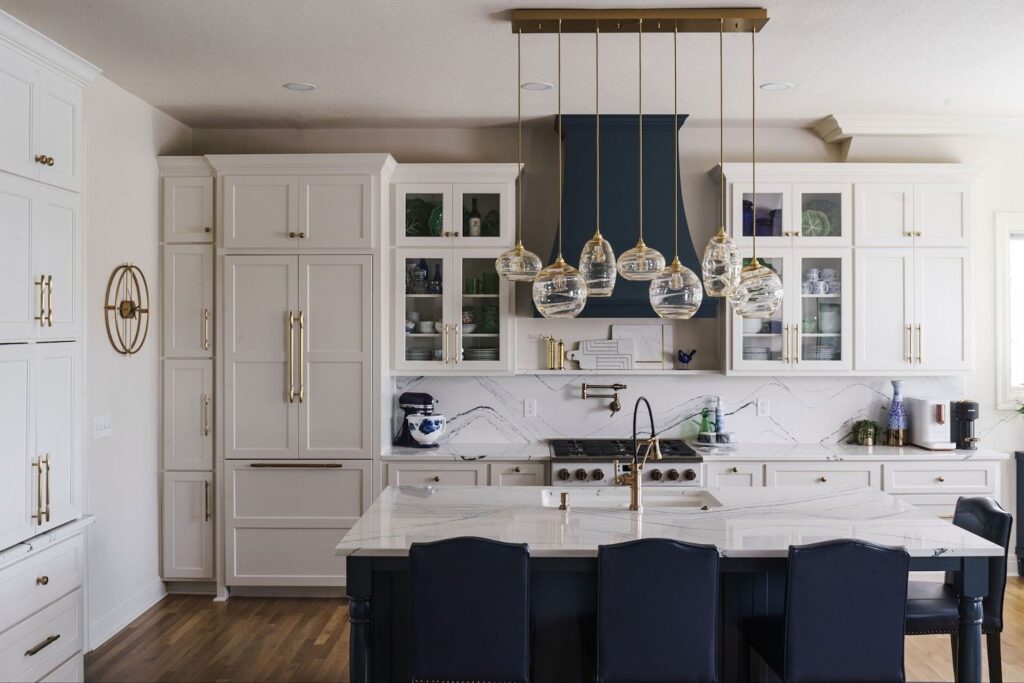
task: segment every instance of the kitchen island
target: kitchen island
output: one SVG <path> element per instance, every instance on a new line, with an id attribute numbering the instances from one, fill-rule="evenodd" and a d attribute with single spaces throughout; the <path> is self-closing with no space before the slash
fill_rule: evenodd
<path id="1" fill-rule="evenodd" d="M 748 649 L 739 624 L 748 617 L 783 611 L 786 561 L 789 546 L 845 537 L 907 548 L 912 570 L 957 572 L 961 583 L 959 681 L 981 681 L 981 599 L 987 592 L 987 558 L 1002 555 L 1003 549 L 881 491 L 862 488 L 775 487 L 758 489 L 645 489 L 643 513 L 629 512 L 627 488 L 560 489 L 556 487 L 388 487 L 337 546 L 336 554 L 346 556 L 351 628 L 350 670 L 353 681 L 408 680 L 408 551 L 410 544 L 460 536 L 476 536 L 529 545 L 531 560 L 531 608 L 535 681 L 578 681 L 581 646 L 578 619 L 594 612 L 597 547 L 640 538 L 661 538 L 715 545 L 721 553 L 722 614 L 718 624 L 721 680 L 746 680 L 749 670 Z M 561 491 L 569 490 L 569 511 L 559 510 Z M 657 596 L 644 594 L 639 576 L 638 599 L 657 601 Z"/>

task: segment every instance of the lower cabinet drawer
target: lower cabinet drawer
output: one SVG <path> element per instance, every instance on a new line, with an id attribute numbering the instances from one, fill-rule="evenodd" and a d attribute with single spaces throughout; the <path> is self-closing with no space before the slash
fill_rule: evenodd
<path id="1" fill-rule="evenodd" d="M 0 571 L 0 628 L 1 632 L 57 599 L 82 585 L 84 566 L 84 537 L 80 535 L 72 537 Z"/>
<path id="2" fill-rule="evenodd" d="M 74 655 L 82 651 L 83 643 L 83 609 L 81 588 L 76 590 L 0 634 L 0 681 L 37 681 Z"/>
<path id="3" fill-rule="evenodd" d="M 84 680 L 84 655 L 78 654 L 41 679 L 40 683 L 82 683 Z"/>
<path id="4" fill-rule="evenodd" d="M 884 487 L 887 492 L 893 494 L 954 494 L 975 495 L 996 494 L 999 490 L 999 463 L 927 462 L 896 464 L 886 463 L 884 467 L 885 474 Z"/>
<path id="5" fill-rule="evenodd" d="M 705 464 L 707 487 L 762 487 L 764 483 L 763 463 L 749 463 L 709 462 Z"/>
<path id="6" fill-rule="evenodd" d="M 347 528 L 253 528 L 237 527 L 229 530 L 226 585 L 244 586 L 345 586 L 346 558 L 335 556 L 335 548 L 347 532 Z"/>
<path id="7" fill-rule="evenodd" d="M 487 486 L 487 465 L 470 463 L 462 464 L 435 463 L 388 463 L 387 467 L 388 477 L 388 484 L 394 486 L 425 486 L 434 485 L 475 486 Z"/>
<path id="8" fill-rule="evenodd" d="M 881 488 L 880 476 L 881 465 L 877 463 L 856 463 L 830 462 L 825 464 L 813 462 L 806 463 L 768 463 L 765 468 L 766 486 L 803 486 L 807 485 L 832 486 L 851 486 Z"/>
<path id="9" fill-rule="evenodd" d="M 489 485 L 494 486 L 542 486 L 546 484 L 546 466 L 542 463 L 491 463 L 489 467 Z"/>

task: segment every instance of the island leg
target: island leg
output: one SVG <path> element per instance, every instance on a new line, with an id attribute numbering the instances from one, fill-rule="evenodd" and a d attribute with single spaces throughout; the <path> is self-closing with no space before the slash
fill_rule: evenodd
<path id="1" fill-rule="evenodd" d="M 982 629 L 983 613 L 982 600 L 988 590 L 988 558 L 983 557 L 964 558 L 962 572 L 959 603 L 959 621 L 958 634 L 957 679 L 958 683 L 980 683 L 982 674 Z"/>
<path id="2" fill-rule="evenodd" d="M 349 602 L 350 639 L 349 656 L 350 682 L 355 683 L 369 683 L 372 679 L 372 639 L 371 632 L 372 622 L 371 599 L 371 558 L 348 556 L 347 561 L 347 591 Z"/>

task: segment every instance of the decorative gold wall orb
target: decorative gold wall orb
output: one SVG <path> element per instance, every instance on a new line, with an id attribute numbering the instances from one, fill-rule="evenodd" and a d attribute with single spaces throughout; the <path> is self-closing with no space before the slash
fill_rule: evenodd
<path id="1" fill-rule="evenodd" d="M 114 269 L 108 281 L 105 296 L 105 322 L 108 339 L 115 350 L 125 356 L 133 355 L 141 349 L 148 335 L 150 311 L 150 299 L 147 281 L 142 271 L 130 263 L 126 263 Z"/>

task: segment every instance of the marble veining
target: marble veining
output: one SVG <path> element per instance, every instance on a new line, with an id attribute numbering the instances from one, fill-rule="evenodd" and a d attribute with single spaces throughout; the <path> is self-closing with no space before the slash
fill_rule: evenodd
<path id="1" fill-rule="evenodd" d="M 384 460 L 423 460 L 462 461 L 491 460 L 508 461 L 512 460 L 545 461 L 549 459 L 549 445 L 545 442 L 518 443 L 487 443 L 481 444 L 454 442 L 441 443 L 437 449 L 422 449 L 392 446 L 385 449 L 380 457 Z"/>
<path id="2" fill-rule="evenodd" d="M 476 536 L 529 544 L 533 556 L 593 556 L 600 545 L 653 536 L 715 545 L 725 557 L 785 557 L 790 546 L 840 538 L 853 538 L 906 548 L 912 556 L 1001 556 L 1002 548 L 879 490 L 864 488 L 836 487 L 790 487 L 646 490 L 643 514 L 627 511 L 628 492 L 625 488 L 563 489 L 556 487 L 388 487 L 335 548 L 338 555 L 407 555 L 410 544 L 460 536 Z M 570 492 L 570 511 L 544 506 L 545 499 L 557 499 L 562 489 Z M 706 510 L 699 506 L 711 500 Z"/>
<path id="3" fill-rule="evenodd" d="M 900 447 L 877 446 L 869 447 L 838 443 L 828 444 L 739 444 L 718 448 L 703 447 L 694 442 L 690 442 L 706 462 L 741 460 L 769 461 L 773 460 L 796 461 L 829 461 L 833 462 L 856 461 L 913 461 L 948 462 L 1007 460 L 1011 457 L 1009 453 L 989 449 L 942 451 L 932 451 L 914 446 Z"/>

